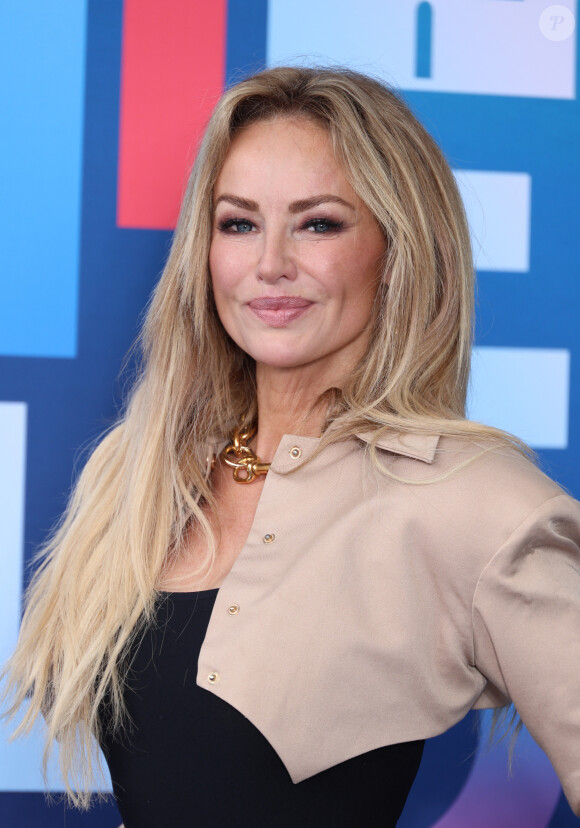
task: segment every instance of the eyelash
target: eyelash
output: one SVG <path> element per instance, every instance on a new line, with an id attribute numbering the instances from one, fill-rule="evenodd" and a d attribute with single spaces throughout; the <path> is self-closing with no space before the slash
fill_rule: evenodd
<path id="1" fill-rule="evenodd" d="M 343 226 L 345 222 L 333 220 L 328 218 L 314 218 L 316 219 L 311 219 L 305 222 L 301 229 L 309 229 L 318 224 L 325 224 L 329 228 L 324 232 L 338 232 Z M 323 235 L 324 233 L 319 234 Z"/>
<path id="2" fill-rule="evenodd" d="M 248 225 L 253 227 L 253 223 L 246 219 L 238 219 L 230 218 L 228 219 L 224 219 L 218 222 L 218 229 L 222 232 L 226 232 L 235 228 L 235 232 L 239 232 L 239 225 Z"/>
<path id="3" fill-rule="evenodd" d="M 308 219 L 299 229 L 306 230 L 313 228 L 317 225 L 323 224 L 327 226 L 327 230 L 317 233 L 313 229 L 313 234 L 322 235 L 331 232 L 338 232 L 343 228 L 344 222 L 334 220 L 327 218 Z M 230 231 L 238 234 L 240 225 L 247 225 L 253 228 L 253 222 L 247 219 L 235 218 L 228 218 L 218 222 L 218 230 L 226 233 Z"/>

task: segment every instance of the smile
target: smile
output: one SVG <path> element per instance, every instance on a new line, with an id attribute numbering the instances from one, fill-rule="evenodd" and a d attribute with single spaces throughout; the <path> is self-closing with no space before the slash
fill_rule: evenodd
<path id="1" fill-rule="evenodd" d="M 314 303 L 301 297 L 262 297 L 252 300 L 248 305 L 251 311 L 262 321 L 266 324 L 272 327 L 283 327 L 303 315 Z"/>

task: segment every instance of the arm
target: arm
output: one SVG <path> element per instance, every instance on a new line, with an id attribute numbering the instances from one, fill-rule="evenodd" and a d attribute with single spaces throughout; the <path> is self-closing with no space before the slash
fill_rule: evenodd
<path id="1" fill-rule="evenodd" d="M 574 812 L 580 816 L 580 504 L 564 494 L 549 500 L 537 509 L 519 526 L 486 567 L 479 580 L 473 600 L 473 625 L 475 664 L 491 683 L 512 700 L 526 727 L 551 760 Z"/>

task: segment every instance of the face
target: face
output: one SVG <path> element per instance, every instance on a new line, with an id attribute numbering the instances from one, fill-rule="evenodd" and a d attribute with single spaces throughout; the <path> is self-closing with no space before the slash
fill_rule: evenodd
<path id="1" fill-rule="evenodd" d="M 219 316 L 230 337 L 261 366 L 281 369 L 309 367 L 320 371 L 336 384 L 354 366 L 366 350 L 385 240 L 377 222 L 352 189 L 333 153 L 327 132 L 305 119 L 282 118 L 267 122 L 258 122 L 242 130 L 235 138 L 215 187 L 213 227 L 210 258 L 213 291 Z"/>

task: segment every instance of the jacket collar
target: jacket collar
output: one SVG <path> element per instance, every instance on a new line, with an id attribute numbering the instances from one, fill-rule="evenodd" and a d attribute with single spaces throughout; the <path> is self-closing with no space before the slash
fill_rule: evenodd
<path id="1" fill-rule="evenodd" d="M 356 433 L 356 437 L 368 445 L 374 445 L 378 448 L 400 455 L 421 461 L 431 465 L 434 461 L 437 447 L 440 437 L 436 434 L 423 434 L 392 431 L 385 433 L 375 440 L 374 431 Z M 211 468 L 211 461 L 213 456 L 221 451 L 228 441 L 220 440 L 211 440 L 208 449 L 208 475 Z"/>
<path id="2" fill-rule="evenodd" d="M 392 431 L 385 433 L 375 440 L 373 432 L 357 433 L 357 437 L 362 441 L 370 445 L 372 444 L 381 449 L 430 464 L 434 462 L 437 447 L 440 437 L 436 434 L 431 435 L 425 434 L 398 432 Z"/>

